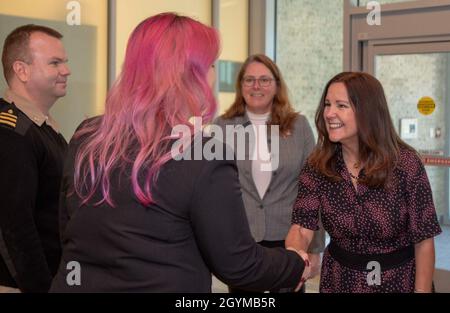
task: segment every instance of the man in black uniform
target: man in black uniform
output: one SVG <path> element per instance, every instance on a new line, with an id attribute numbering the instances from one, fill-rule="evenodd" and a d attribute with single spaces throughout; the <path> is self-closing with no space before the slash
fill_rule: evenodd
<path id="1" fill-rule="evenodd" d="M 56 123 L 49 114 L 50 109 L 58 98 L 63 97 L 66 93 L 67 76 L 71 74 L 67 64 L 67 56 L 61 40 L 62 35 L 53 29 L 35 25 L 26 25 L 16 29 L 6 37 L 3 49 L 2 60 L 4 75 L 9 87 L 4 96 L 0 101 L 0 284 L 0 291 L 47 292 L 58 267 L 61 255 L 58 225 L 58 195 L 67 143 L 59 132 Z"/>

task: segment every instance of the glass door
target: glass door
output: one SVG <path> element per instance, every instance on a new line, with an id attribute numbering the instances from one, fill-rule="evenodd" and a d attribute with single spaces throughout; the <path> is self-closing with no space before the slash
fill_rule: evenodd
<path id="1" fill-rule="evenodd" d="M 380 81 L 384 87 L 391 115 L 398 132 L 402 139 L 420 152 L 423 158 L 432 189 L 438 217 L 442 225 L 450 224 L 449 172 L 450 158 L 450 102 L 450 42 L 429 48 L 428 52 L 423 52 L 423 44 L 395 45 L 387 45 L 374 47 L 368 51 L 371 62 L 369 69 Z M 443 49 L 447 47 L 447 51 L 435 52 Z"/>
<path id="2" fill-rule="evenodd" d="M 391 115 L 399 134 L 403 140 L 415 148 L 422 156 L 430 183 L 437 214 L 444 233 L 436 238 L 436 280 L 443 282 L 438 284 L 441 291 L 445 290 L 448 292 L 450 277 L 450 229 L 449 225 L 450 209 L 450 174 L 450 125 L 450 48 L 444 52 L 412 53 L 393 53 L 393 50 L 403 49 L 411 51 L 414 45 L 409 46 L 387 46 L 369 51 L 369 55 L 374 55 L 369 60 L 373 61 L 373 73 L 380 81 L 384 87 Z"/>

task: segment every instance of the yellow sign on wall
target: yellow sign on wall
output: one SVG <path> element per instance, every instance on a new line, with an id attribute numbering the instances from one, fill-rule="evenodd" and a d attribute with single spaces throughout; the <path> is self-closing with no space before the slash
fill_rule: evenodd
<path id="1" fill-rule="evenodd" d="M 435 101 L 430 97 L 425 96 L 420 99 L 417 105 L 418 110 L 421 114 L 425 115 L 429 115 L 433 113 L 435 109 Z"/>

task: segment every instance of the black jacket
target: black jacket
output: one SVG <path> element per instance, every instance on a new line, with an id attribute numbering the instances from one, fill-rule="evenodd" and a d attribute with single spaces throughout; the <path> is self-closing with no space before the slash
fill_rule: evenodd
<path id="1" fill-rule="evenodd" d="M 63 137 L 45 123 L 40 127 L 35 124 L 13 104 L 0 99 L 0 231 L 0 285 L 19 288 L 23 292 L 47 292 L 58 267 L 61 255 L 58 224 L 58 199 L 64 159 L 67 148 L 67 144 Z"/>
<path id="2" fill-rule="evenodd" d="M 52 285 L 52 292 L 211 292 L 211 271 L 224 282 L 232 286 L 260 291 L 283 287 L 294 287 L 299 282 L 304 266 L 303 260 L 294 252 L 279 248 L 269 249 L 257 245 L 251 236 L 242 200 L 235 161 L 171 160 L 162 167 L 157 182 L 153 187 L 153 194 L 156 203 L 146 207 L 137 202 L 131 186 L 129 167 L 122 173 L 116 171 L 113 176 L 111 190 L 115 207 L 104 204 L 96 206 L 91 203 L 102 199 L 98 190 L 90 204 L 80 206 L 80 198 L 73 193 L 74 158 L 80 142 L 73 142 L 69 146 L 69 157 L 64 171 L 61 212 L 63 252 L 61 265 Z M 66 281 L 68 273 L 67 264 L 74 260 L 81 266 L 80 285 L 69 286 Z"/>

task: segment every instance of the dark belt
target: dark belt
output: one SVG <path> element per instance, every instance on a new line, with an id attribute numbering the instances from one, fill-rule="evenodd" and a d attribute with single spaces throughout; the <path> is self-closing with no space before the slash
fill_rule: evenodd
<path id="1" fill-rule="evenodd" d="M 357 270 L 364 271 L 370 271 L 374 268 L 367 268 L 368 263 L 374 261 L 379 263 L 382 271 L 388 270 L 403 265 L 414 258 L 414 248 L 412 245 L 389 253 L 381 254 L 356 254 L 343 249 L 332 241 L 331 241 L 328 247 L 328 252 L 337 262 L 346 267 Z"/>

